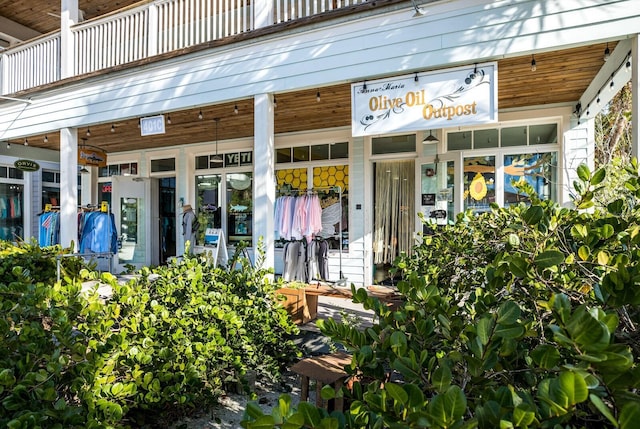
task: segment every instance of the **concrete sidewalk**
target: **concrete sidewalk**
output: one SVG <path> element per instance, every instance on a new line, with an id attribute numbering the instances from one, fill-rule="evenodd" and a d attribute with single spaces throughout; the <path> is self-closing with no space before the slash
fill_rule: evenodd
<path id="1" fill-rule="evenodd" d="M 371 310 L 365 310 L 361 304 L 353 303 L 350 297 L 346 298 L 327 296 L 318 296 L 318 302 L 317 317 L 315 320 L 299 325 L 300 333 L 296 339 L 296 342 L 305 356 L 312 356 L 330 353 L 337 350 L 345 350 L 341 345 L 333 343 L 331 339 L 325 336 L 321 333 L 316 324 L 318 320 L 324 320 L 331 318 L 339 322 L 343 321 L 348 324 L 355 326 L 361 329 L 372 326 L 375 320 L 375 313 Z"/>

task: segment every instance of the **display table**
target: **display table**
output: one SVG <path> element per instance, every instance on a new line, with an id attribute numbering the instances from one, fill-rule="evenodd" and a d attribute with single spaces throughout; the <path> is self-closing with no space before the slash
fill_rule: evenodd
<path id="1" fill-rule="evenodd" d="M 281 288 L 275 292 L 286 297 L 284 305 L 295 324 L 303 324 L 317 319 L 318 305 L 318 296 L 338 297 L 346 299 L 352 299 L 352 294 L 350 288 L 334 287 L 319 284 L 303 287 Z M 375 297 L 386 303 L 390 308 L 396 308 L 401 302 L 401 297 L 395 290 L 387 287 L 379 286 L 369 286 L 366 289 L 369 296 Z"/>

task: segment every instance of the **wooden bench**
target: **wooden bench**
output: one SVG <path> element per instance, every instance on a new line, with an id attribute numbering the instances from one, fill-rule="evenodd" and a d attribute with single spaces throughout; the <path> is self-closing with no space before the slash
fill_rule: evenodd
<path id="1" fill-rule="evenodd" d="M 292 366 L 291 370 L 295 373 L 301 376 L 301 394 L 300 401 L 307 401 L 309 396 L 309 384 L 310 380 L 316 381 L 316 406 L 325 408 L 329 411 L 337 410 L 342 412 L 343 406 L 343 397 L 335 398 L 332 408 L 328 402 L 323 401 L 321 394 L 321 390 L 324 385 L 331 385 L 337 392 L 341 389 L 348 374 L 344 370 L 344 366 L 351 364 L 351 355 L 341 352 L 336 353 L 307 358 L 301 360 Z"/>

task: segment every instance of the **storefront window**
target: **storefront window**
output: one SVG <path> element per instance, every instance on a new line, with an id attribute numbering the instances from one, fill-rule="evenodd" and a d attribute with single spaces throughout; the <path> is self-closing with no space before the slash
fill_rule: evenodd
<path id="1" fill-rule="evenodd" d="M 230 244 L 245 242 L 251 247 L 252 241 L 252 204 L 253 200 L 252 189 L 252 173 L 227 173 L 226 178 L 227 223 L 227 231 Z"/>
<path id="2" fill-rule="evenodd" d="M 509 155 L 504 155 L 504 205 L 507 206 L 523 202 L 530 202 L 529 196 L 523 191 L 517 188 L 517 183 L 525 183 L 531 186 L 540 199 L 547 200 L 557 200 L 557 152 L 550 152 L 545 153 Z"/>
<path id="3" fill-rule="evenodd" d="M 222 174 L 212 174 L 208 175 L 200 175 L 196 177 L 197 203 L 197 214 L 201 229 L 198 234 L 198 243 L 203 243 L 206 228 L 214 228 L 218 229 L 222 228 L 222 218 L 221 214 L 222 210 L 222 195 L 220 189 L 222 178 Z"/>
<path id="4" fill-rule="evenodd" d="M 42 209 L 44 210 L 48 204 L 55 207 L 59 207 L 60 203 L 60 175 L 58 172 L 46 170 L 42 170 L 42 180 L 43 184 L 42 189 Z"/>
<path id="5" fill-rule="evenodd" d="M 320 199 L 320 205 L 322 209 L 322 230 L 319 235 L 328 241 L 330 249 L 337 249 L 342 248 L 343 251 L 347 251 L 349 247 L 348 223 L 348 180 L 349 176 L 348 165 L 338 165 L 334 166 L 313 167 L 313 189 L 317 192 Z M 341 238 L 341 245 L 337 240 Z"/>
<path id="6" fill-rule="evenodd" d="M 104 167 L 100 167 L 98 173 L 99 177 L 108 177 L 116 175 L 137 175 L 137 162 L 133 162 L 131 163 L 126 163 L 110 165 Z"/>
<path id="7" fill-rule="evenodd" d="M 23 226 L 24 222 L 23 203 L 23 185 L 19 184 L 0 184 L 0 240 L 15 241 L 24 238 L 24 233 Z M 10 167 L 9 170 L 17 170 Z"/>
<path id="8" fill-rule="evenodd" d="M 392 153 L 416 152 L 416 137 L 414 133 L 410 135 L 409 135 L 377 137 L 372 139 L 372 155 L 378 155 Z"/>
<path id="9" fill-rule="evenodd" d="M 464 192 L 463 197 L 465 210 L 470 209 L 475 213 L 485 212 L 489 210 L 489 205 L 495 202 L 495 156 L 481 156 L 479 157 L 469 157 L 464 159 L 463 182 L 464 180 Z"/>
<path id="10" fill-rule="evenodd" d="M 162 159 L 151 160 L 150 166 L 152 173 L 161 172 L 175 171 L 175 158 L 166 158 Z"/>

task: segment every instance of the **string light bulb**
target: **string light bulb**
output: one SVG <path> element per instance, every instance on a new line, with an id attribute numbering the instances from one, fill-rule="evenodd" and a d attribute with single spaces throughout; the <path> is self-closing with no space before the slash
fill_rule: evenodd
<path id="1" fill-rule="evenodd" d="M 168 115 L 167 118 L 167 123 L 170 124 L 172 123 L 170 115 Z"/>
<path id="2" fill-rule="evenodd" d="M 235 104 L 234 107 L 234 114 L 238 115 L 237 114 L 239 113 L 237 104 Z"/>
<path id="3" fill-rule="evenodd" d="M 533 72 L 537 70 L 537 66 L 535 58 L 533 54 L 532 53 L 531 66 L 531 71 Z"/>
<path id="4" fill-rule="evenodd" d="M 8 150 L 9 148 L 10 150 L 11 146 L 10 141 L 9 143 L 8 141 L 6 146 Z"/>
<path id="5" fill-rule="evenodd" d="M 198 119 L 202 120 L 203 118 L 203 114 L 201 110 L 200 110 L 198 115 Z"/>
<path id="6" fill-rule="evenodd" d="M 29 145 L 28 140 L 26 137 L 24 141 L 24 146 L 28 146 Z"/>
<path id="7" fill-rule="evenodd" d="M 611 54 L 610 50 L 608 46 L 608 41 L 605 49 L 603 59 L 604 57 L 604 61 L 606 61 L 610 58 L 610 54 Z"/>
<path id="8" fill-rule="evenodd" d="M 275 94 L 274 93 L 273 100 L 273 106 L 276 107 L 277 107 L 277 102 Z"/>
<path id="9" fill-rule="evenodd" d="M 319 102 L 321 101 L 321 98 L 319 90 L 316 95 L 316 101 Z"/>
<path id="10" fill-rule="evenodd" d="M 86 135 L 88 137 L 92 136 L 91 135 L 90 128 L 87 128 Z"/>
<path id="11" fill-rule="evenodd" d="M 115 132 L 115 125 L 113 124 L 112 123 L 110 131 L 113 133 Z"/>
<path id="12" fill-rule="evenodd" d="M 49 140 L 47 135 L 45 135 L 43 141 L 45 142 L 43 143 L 48 143 Z"/>

